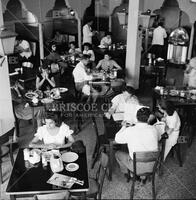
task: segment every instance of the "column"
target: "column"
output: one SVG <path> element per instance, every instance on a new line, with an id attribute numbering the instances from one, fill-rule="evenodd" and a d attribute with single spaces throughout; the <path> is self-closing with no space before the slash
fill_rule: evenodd
<path id="1" fill-rule="evenodd" d="M 139 24 L 139 17 L 138 19 L 139 13 L 139 0 L 130 0 L 129 2 L 128 17 L 128 21 L 127 38 L 127 42 L 126 61 L 126 81 L 127 85 L 134 87 L 136 89 L 140 88 L 139 87 L 139 80 L 140 68 L 141 48 L 141 36 L 140 36 L 138 28 Z"/>
<path id="2" fill-rule="evenodd" d="M 38 23 L 39 29 L 39 43 L 40 55 L 40 59 L 44 59 L 44 46 L 43 37 L 43 33 L 42 24 L 40 23 Z"/>

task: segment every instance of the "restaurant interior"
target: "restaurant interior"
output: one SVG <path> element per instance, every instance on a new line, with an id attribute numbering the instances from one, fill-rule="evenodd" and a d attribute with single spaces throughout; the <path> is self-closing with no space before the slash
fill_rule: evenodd
<path id="1" fill-rule="evenodd" d="M 26 200 L 35 199 L 170 199 L 196 199 L 196 158 L 194 154 L 196 147 L 195 133 L 196 105 L 196 0 L 190 0 L 33 0 L 0 0 L 0 165 L 0 199 L 22 199 Z"/>

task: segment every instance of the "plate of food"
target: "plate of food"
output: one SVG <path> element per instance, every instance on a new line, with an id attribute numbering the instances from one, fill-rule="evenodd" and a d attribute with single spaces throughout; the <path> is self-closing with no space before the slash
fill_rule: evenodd
<path id="1" fill-rule="evenodd" d="M 66 165 L 66 170 L 71 172 L 75 171 L 79 169 L 79 165 L 76 163 L 70 163 Z"/>
<path id="2" fill-rule="evenodd" d="M 42 103 L 47 104 L 52 103 L 54 100 L 51 98 L 45 98 L 41 100 Z"/>
<path id="3" fill-rule="evenodd" d="M 69 90 L 67 89 L 69 88 L 60 87 L 58 88 L 53 88 L 51 91 L 51 93 L 55 93 L 53 94 L 59 93 L 57 92 L 63 93 Z"/>
<path id="4" fill-rule="evenodd" d="M 67 152 L 63 153 L 61 157 L 63 158 L 61 159 L 65 162 L 69 162 L 67 163 L 71 162 L 69 163 L 76 161 L 78 158 L 78 154 L 74 152 Z"/>
<path id="5" fill-rule="evenodd" d="M 35 92 L 32 92 L 30 91 L 26 93 L 25 96 L 26 97 L 30 99 L 37 98 L 38 96 L 39 95 Z"/>

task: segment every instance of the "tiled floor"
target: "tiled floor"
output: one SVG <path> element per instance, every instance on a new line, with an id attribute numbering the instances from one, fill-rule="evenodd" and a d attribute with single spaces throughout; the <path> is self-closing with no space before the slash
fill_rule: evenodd
<path id="1" fill-rule="evenodd" d="M 162 177 L 156 176 L 156 195 L 158 199 L 191 199 L 196 198 L 196 158 L 195 154 L 196 150 L 196 140 L 194 140 L 192 145 L 189 149 L 186 144 L 182 144 L 183 167 L 179 167 L 178 163 L 176 159 L 169 156 L 166 161 L 164 165 L 164 173 Z M 113 179 L 111 182 L 106 178 L 104 183 L 102 197 L 104 199 L 128 199 L 130 191 L 131 186 L 131 182 L 127 183 L 116 162 L 114 162 L 113 171 Z M 95 133 L 93 125 L 91 120 L 86 120 L 85 125 L 82 130 L 79 134 L 75 136 L 75 139 L 82 139 L 87 148 L 87 156 L 89 167 L 89 176 L 94 176 L 97 166 L 96 164 L 94 170 L 90 169 L 91 159 L 92 154 L 95 143 Z M 148 182 L 144 185 L 137 183 L 136 186 L 134 198 L 139 199 L 152 199 L 151 188 L 151 183 Z M 0 200 L 6 200 L 10 198 L 5 194 L 6 187 L 11 170 L 10 162 L 7 157 L 3 163 L 3 174 L 5 182 L 1 186 Z M 32 131 L 32 126 L 25 122 L 21 124 L 20 145 L 22 146 L 30 141 L 33 136 Z M 142 102 L 146 105 L 151 106 L 151 93 L 148 91 L 143 91 L 139 96 Z M 99 134 L 103 134 L 103 124 L 101 118 L 97 118 L 98 125 L 99 129 Z"/>

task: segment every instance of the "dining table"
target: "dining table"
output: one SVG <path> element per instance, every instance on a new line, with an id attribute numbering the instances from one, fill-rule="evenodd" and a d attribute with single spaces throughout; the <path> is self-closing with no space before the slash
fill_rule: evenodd
<path id="1" fill-rule="evenodd" d="M 67 104 L 76 102 L 75 101 L 75 97 L 72 92 L 69 89 L 61 87 L 59 88 L 53 88 L 52 90 L 44 91 L 45 92 L 39 91 L 32 91 L 28 92 L 25 94 L 26 98 L 26 102 L 28 102 L 32 110 L 32 117 L 33 131 L 35 134 L 36 130 L 35 113 L 35 108 L 39 108 L 41 112 L 44 111 L 60 112 L 61 116 L 67 116 L 69 115 L 65 113 L 70 111 L 66 109 L 67 105 Z M 36 99 L 36 102 L 33 102 L 34 96 L 27 98 L 27 94 L 30 94 L 28 93 L 35 95 Z M 72 119 L 76 120 L 75 113 L 76 112 L 72 112 L 71 115 L 72 115 Z M 56 95 L 56 91 L 62 90 L 64 92 L 58 92 L 58 95 Z"/>
<path id="2" fill-rule="evenodd" d="M 92 70 L 91 74 L 93 78 L 93 79 L 89 81 L 89 85 L 94 88 L 97 89 L 99 98 L 100 97 L 107 97 L 111 96 L 120 91 L 123 84 L 125 84 L 125 80 L 117 77 L 117 74 L 115 70 L 103 71 L 105 70 Z"/>
<path id="3" fill-rule="evenodd" d="M 183 125 L 186 131 L 186 133 L 188 137 L 188 143 L 189 147 L 192 143 L 192 141 L 194 136 L 195 128 L 196 107 L 196 89 L 192 88 L 184 87 L 176 87 L 170 86 L 168 87 L 156 86 L 153 91 L 153 110 L 155 110 L 159 100 L 171 101 L 180 115 L 181 115 L 181 120 L 183 120 Z"/>
<path id="4" fill-rule="evenodd" d="M 89 190 L 88 169 L 87 159 L 86 154 L 86 148 L 84 152 L 77 153 L 78 157 L 74 162 L 79 167 L 75 170 L 70 170 L 66 167 L 69 163 L 63 161 L 63 169 L 61 172 L 55 173 L 52 172 L 49 162 L 45 167 L 42 160 L 37 163 L 29 165 L 27 160 L 24 159 L 25 157 L 24 149 L 20 148 L 17 154 L 15 162 L 8 183 L 6 190 L 6 194 L 9 195 L 11 200 L 13 200 L 19 197 L 23 197 L 23 198 L 31 196 L 31 197 L 37 194 L 42 194 L 62 192 L 68 190 L 71 192 L 78 193 L 85 198 L 85 193 Z M 58 174 L 67 176 L 76 179 L 83 184 L 79 184 L 75 183 L 69 188 L 59 186 L 51 184 L 52 183 L 47 183 L 48 181 L 54 174 Z M 60 154 L 62 150 L 62 153 L 67 151 L 64 149 L 60 149 Z"/>

